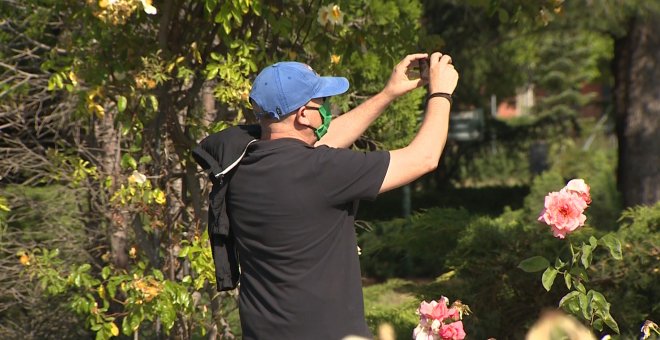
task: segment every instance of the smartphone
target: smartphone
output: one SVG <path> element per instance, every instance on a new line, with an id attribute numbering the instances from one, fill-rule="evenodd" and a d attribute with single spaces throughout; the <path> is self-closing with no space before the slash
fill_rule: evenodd
<path id="1" fill-rule="evenodd" d="M 419 68 L 420 76 L 423 80 L 424 79 L 428 80 L 429 76 L 429 59 L 427 58 L 423 58 L 425 59 L 420 59 L 418 60 L 419 64 Z"/>
<path id="2" fill-rule="evenodd" d="M 425 59 L 420 59 L 413 61 L 411 65 L 406 72 L 409 79 L 417 79 L 421 78 L 428 81 L 429 63 L 428 58 L 423 58 Z"/>

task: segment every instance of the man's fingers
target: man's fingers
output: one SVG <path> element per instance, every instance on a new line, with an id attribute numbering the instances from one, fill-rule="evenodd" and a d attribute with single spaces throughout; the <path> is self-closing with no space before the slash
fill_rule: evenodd
<path id="1" fill-rule="evenodd" d="M 447 65 L 452 63 L 452 60 L 450 56 L 445 54 L 441 57 L 439 62 L 443 65 Z"/>
<path id="2" fill-rule="evenodd" d="M 434 64 L 438 62 L 442 56 L 442 53 L 438 52 L 435 52 L 431 55 L 430 60 L 430 64 Z"/>
<path id="3" fill-rule="evenodd" d="M 421 78 L 414 81 L 415 84 L 415 88 L 420 88 L 418 87 L 425 86 L 428 82 L 428 80 L 426 79 Z"/>
<path id="4" fill-rule="evenodd" d="M 406 56 L 399 64 L 400 68 L 401 67 L 407 68 L 413 61 L 417 61 L 417 60 L 426 58 L 428 57 L 428 53 L 419 53 L 417 54 L 411 54 Z"/>

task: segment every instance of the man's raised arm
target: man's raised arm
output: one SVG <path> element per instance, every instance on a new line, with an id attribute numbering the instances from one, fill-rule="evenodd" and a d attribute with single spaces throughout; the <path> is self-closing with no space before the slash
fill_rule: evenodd
<path id="1" fill-rule="evenodd" d="M 393 100 L 406 93 L 425 84 L 425 80 L 421 78 L 417 79 L 409 79 L 406 74 L 407 69 L 413 64 L 417 64 L 417 60 L 427 58 L 429 54 L 412 54 L 407 56 L 400 62 L 396 65 L 388 82 L 383 91 L 370 98 L 352 110 L 332 120 L 327 133 L 315 146 L 326 145 L 337 148 L 346 148 L 352 145 Z"/>
<path id="2" fill-rule="evenodd" d="M 386 175 L 380 190 L 381 193 L 404 185 L 437 168 L 441 153 L 444 148 L 448 132 L 450 105 L 450 100 L 441 96 L 429 97 L 423 122 L 415 137 L 408 146 L 390 152 L 390 161 Z M 429 89 L 431 94 L 438 93 L 452 94 L 458 81 L 458 74 L 451 63 L 451 57 L 437 52 L 431 55 L 429 73 Z"/>

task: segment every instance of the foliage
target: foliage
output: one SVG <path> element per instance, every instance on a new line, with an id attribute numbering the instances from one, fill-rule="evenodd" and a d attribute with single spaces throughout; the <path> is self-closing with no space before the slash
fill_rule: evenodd
<path id="1" fill-rule="evenodd" d="M 90 264 L 71 265 L 65 264 L 59 256 L 59 250 L 50 251 L 46 249 L 37 248 L 20 253 L 21 258 L 26 257 L 29 261 L 21 261 L 30 277 L 38 281 L 40 287 L 48 295 L 68 295 L 70 299 L 70 306 L 76 313 L 85 318 L 87 327 L 96 333 L 96 339 L 106 339 L 119 335 L 120 328 L 123 335 L 130 335 L 142 328 L 142 334 L 153 335 L 155 322 L 161 323 L 165 333 L 169 334 L 177 321 L 183 325 L 188 336 L 205 336 L 208 328 L 209 310 L 201 292 L 205 285 L 215 277 L 209 248 L 205 246 L 209 237 L 202 237 L 181 249 L 177 256 L 189 259 L 193 270 L 193 276 L 188 275 L 177 281 L 167 280 L 160 270 L 148 267 L 148 263 L 138 257 L 134 248 L 129 252 L 134 264 L 129 272 L 116 268 L 110 264 L 103 267 L 99 277 L 92 272 Z M 229 298 L 232 302 L 222 308 L 228 312 L 236 308 L 236 301 Z M 117 310 L 117 304 L 122 305 L 121 310 Z"/>
<path id="2" fill-rule="evenodd" d="M 497 337 L 522 338 L 526 330 L 536 318 L 542 306 L 553 307 L 569 292 L 565 285 L 555 283 L 553 291 L 547 292 L 540 282 L 542 275 L 530 276 L 520 275 L 519 261 L 541 253 L 547 258 L 563 256 L 563 260 L 577 258 L 577 265 L 583 268 L 581 255 L 576 248 L 574 258 L 568 245 L 552 238 L 548 229 L 539 225 L 536 219 L 543 206 L 543 198 L 548 192 L 564 185 L 569 178 L 584 177 L 590 182 L 593 201 L 588 211 L 587 226 L 571 236 L 580 248 L 582 243 L 589 246 L 592 259 L 587 274 L 591 281 L 583 284 L 607 297 L 612 318 L 617 321 L 624 338 L 636 333 L 644 319 L 651 317 L 657 310 L 656 296 L 654 260 L 658 242 L 653 231 L 656 224 L 657 208 L 640 208 L 624 213 L 621 230 L 615 221 L 619 210 L 618 194 L 614 186 L 614 150 L 610 147 L 606 138 L 599 137 L 594 150 L 583 150 L 577 142 L 560 143 L 550 154 L 551 169 L 534 178 L 528 195 L 520 208 L 492 216 L 474 216 L 472 205 L 466 204 L 472 213 L 458 234 L 450 225 L 445 226 L 446 216 L 439 216 L 440 209 L 430 209 L 427 213 L 434 215 L 437 227 L 428 238 L 428 232 L 419 233 L 414 225 L 409 225 L 403 220 L 374 224 L 374 231 L 360 235 L 363 269 L 373 276 L 373 271 L 388 272 L 403 272 L 401 260 L 420 250 L 426 250 L 426 254 L 437 259 L 426 271 L 444 267 L 443 279 L 431 285 L 392 289 L 398 292 L 410 292 L 423 299 L 442 293 L 460 297 L 470 306 L 476 315 L 465 325 L 467 333 L 478 338 Z M 591 234 L 598 240 L 611 230 L 622 243 L 623 261 L 612 261 L 608 251 L 594 250 L 589 241 Z M 420 266 L 427 262 L 415 261 L 415 271 L 425 271 Z M 424 211 L 415 216 L 417 220 L 424 221 Z M 369 253 L 372 246 L 381 251 L 377 254 Z M 416 244 L 405 243 L 409 238 L 416 238 Z M 454 190 L 446 193 L 457 200 Z M 549 263 L 543 262 L 542 270 L 546 270 Z M 379 243 L 371 241 L 371 233 Z M 495 305 L 499 306 L 496 311 L 491 308 Z M 571 277 L 572 288 L 575 277 Z M 626 239 L 632 240 L 627 246 Z M 382 268 L 373 264 L 380 263 Z M 597 244 L 597 248 L 606 248 Z"/>
<path id="3" fill-rule="evenodd" d="M 368 310 L 370 317 L 370 326 L 375 327 L 382 322 L 391 322 L 407 336 L 414 325 L 409 322 L 398 326 L 415 308 L 410 301 L 409 294 L 420 299 L 427 299 L 441 292 L 461 297 L 474 311 L 474 316 L 465 325 L 466 332 L 474 337 L 521 338 L 537 317 L 544 306 L 549 308 L 556 307 L 563 296 L 569 293 L 564 284 L 555 284 L 555 288 L 548 293 L 540 281 L 543 275 L 521 275 L 518 266 L 521 260 L 540 253 L 555 256 L 563 254 L 570 256 L 570 248 L 564 243 L 553 238 L 547 229 L 539 226 L 522 210 L 506 212 L 497 218 L 483 217 L 473 220 L 458 237 L 455 248 L 439 248 L 433 254 L 439 258 L 445 257 L 444 265 L 447 272 L 432 283 L 388 283 L 365 287 L 365 306 L 375 306 L 373 310 Z M 657 206 L 652 209 L 640 208 L 634 216 L 641 219 L 636 232 L 628 231 L 624 237 L 626 226 L 614 234 L 623 244 L 624 261 L 612 261 L 608 251 L 591 251 L 592 260 L 590 268 L 577 276 L 588 274 L 590 281 L 584 284 L 608 297 L 611 316 L 616 320 L 624 338 L 637 334 L 640 324 L 658 310 L 657 301 L 651 297 L 657 296 L 656 271 L 653 265 L 658 242 L 647 229 L 658 221 L 641 216 L 657 216 Z M 590 235 L 595 233 L 602 240 L 602 232 L 586 227 L 572 235 L 576 243 L 592 246 L 589 242 Z M 577 266 L 583 267 L 581 254 L 576 251 Z M 437 238 L 426 238 L 426 244 L 436 245 Z M 546 259 L 537 269 L 546 270 L 549 263 Z M 382 306 L 383 300 L 391 301 L 391 306 Z M 633 240 L 626 246 L 626 239 Z"/>
<path id="4" fill-rule="evenodd" d="M 363 293 L 365 301 L 365 316 L 373 334 L 377 334 L 376 330 L 379 325 L 385 323 L 389 323 L 394 328 L 397 339 L 402 339 L 409 338 L 418 320 L 418 316 L 414 312 L 417 307 L 417 300 L 413 290 L 416 284 L 410 281 L 399 279 L 391 279 L 383 283 L 372 285 L 364 288 Z"/>
<path id="5" fill-rule="evenodd" d="M 35 262 L 28 252 L 38 246 L 59 249 L 60 257 L 70 263 L 78 263 L 92 258 L 86 248 L 99 234 L 93 230 L 86 228 L 86 220 L 78 204 L 83 196 L 81 190 L 73 190 L 60 186 L 29 188 L 13 185 L 0 188 L 0 195 L 5 199 L 6 209 L 0 209 L 0 283 L 0 334 L 9 338 L 47 338 L 59 333 L 63 339 L 89 338 L 92 334 L 79 326 L 81 321 L 68 307 L 69 302 L 66 297 L 47 297 L 43 289 L 34 284 L 24 272 L 25 266 Z"/>
<path id="6" fill-rule="evenodd" d="M 594 251 L 600 246 L 607 247 L 612 257 L 616 260 L 622 260 L 621 243 L 617 237 L 610 233 L 598 239 L 592 235 L 587 242 L 583 241 L 579 247 L 574 243 L 570 236 L 573 231 L 584 224 L 585 218 L 584 211 L 592 201 L 589 193 L 590 189 L 583 179 L 574 179 L 558 192 L 550 192 L 545 198 L 545 207 L 539 220 L 552 227 L 553 235 L 561 239 L 569 235 L 568 243 L 570 251 L 570 256 L 566 262 L 559 255 L 552 264 L 545 257 L 537 255 L 522 261 L 518 267 L 523 270 L 530 273 L 544 271 L 541 279 L 543 286 L 547 291 L 551 290 L 557 276 L 562 274 L 566 287 L 570 291 L 559 301 L 559 306 L 577 317 L 582 319 L 598 331 L 603 331 L 605 325 L 618 334 L 620 329 L 610 312 L 611 304 L 607 301 L 604 295 L 598 291 L 586 288 L 590 281 L 588 271 L 592 264 Z"/>
<path id="7" fill-rule="evenodd" d="M 632 328 L 641 324 L 644 319 L 656 318 L 660 309 L 660 288 L 657 283 L 660 279 L 660 269 L 658 265 L 660 258 L 660 203 L 653 206 L 641 206 L 628 209 L 623 212 L 620 221 L 621 228 L 615 234 L 622 241 L 623 261 L 613 261 L 607 258 L 602 258 L 594 262 L 593 281 L 597 281 L 606 288 L 607 294 L 613 307 L 612 313 L 622 326 L 622 328 Z"/>
<path id="8" fill-rule="evenodd" d="M 364 272 L 368 275 L 381 278 L 394 277 L 423 277 L 436 276 L 447 270 L 442 265 L 445 258 L 438 253 L 438 249 L 445 250 L 455 248 L 456 236 L 463 231 L 473 218 L 466 209 L 446 209 L 432 208 L 425 212 L 414 214 L 409 220 L 403 219 L 374 223 L 373 231 L 361 234 L 358 242 L 362 250 L 361 260 Z"/>
<path id="9" fill-rule="evenodd" d="M 47 243 L 37 250 L 32 247 L 14 249 L 10 257 L 16 269 L 23 268 L 46 285 L 51 300 L 69 296 L 76 304 L 71 307 L 98 336 L 103 339 L 118 333 L 150 336 L 170 332 L 171 336 L 186 338 L 205 333 L 230 338 L 241 334 L 234 321 L 234 296 L 214 293 L 212 266 L 204 233 L 206 182 L 188 153 L 197 140 L 224 127 L 252 120 L 247 96 L 251 80 L 259 69 L 278 60 L 296 60 L 310 64 L 320 73 L 349 77 L 352 92 L 333 100 L 333 112 L 345 111 L 381 89 L 396 62 L 417 47 L 409 32 L 418 30 L 421 7 L 418 1 L 384 0 L 344 1 L 329 3 L 303 1 L 267 2 L 258 0 L 208 1 L 50 1 L 3 2 L 0 39 L 1 146 L 6 154 L 0 161 L 2 180 L 26 185 L 59 186 L 77 192 L 80 218 L 90 234 L 90 242 L 77 244 L 91 255 L 71 260 L 59 245 Z M 396 103 L 369 136 L 386 146 L 400 146 L 409 139 L 418 119 L 420 91 Z M 27 267 L 16 261 L 16 254 L 31 261 Z M 61 227 L 73 227 L 73 222 L 67 221 Z"/>
<path id="10" fill-rule="evenodd" d="M 236 328 L 233 296 L 214 292 L 207 243 L 204 232 L 206 188 L 188 152 L 199 138 L 226 126 L 251 119 L 247 97 L 250 79 L 258 69 L 277 60 L 292 59 L 312 64 L 318 72 L 346 76 L 353 83 L 351 93 L 333 100 L 334 112 L 344 111 L 379 90 L 396 62 L 409 51 L 443 49 L 454 56 L 461 75 L 457 104 L 481 105 L 490 92 L 505 97 L 526 80 L 516 71 L 527 56 L 523 48 L 537 37 L 506 43 L 510 38 L 530 28 L 539 32 L 547 23 L 599 25 L 600 16 L 568 9 L 602 10 L 597 3 L 475 0 L 460 4 L 454 1 L 427 2 L 426 26 L 419 25 L 423 9 L 418 1 L 389 0 L 337 1 L 343 19 L 324 20 L 320 15 L 330 3 L 295 0 L 268 2 L 256 0 L 208 1 L 59 1 L 33 0 L 0 2 L 0 127 L 0 145 L 3 151 L 0 167 L 4 190 L 7 182 L 21 184 L 25 197 L 3 190 L 0 211 L 7 224 L 1 226 L 3 274 L 10 279 L 31 271 L 55 296 L 44 298 L 42 288 L 32 289 L 25 277 L 3 291 L 3 304 L 15 291 L 20 298 L 1 310 L 4 330 L 16 338 L 66 333 L 60 329 L 74 330 L 74 337 L 88 338 L 87 328 L 103 338 L 118 333 L 153 336 L 170 331 L 172 337 L 187 338 L 207 332 L 230 338 L 241 334 Z M 432 210 L 428 219 L 422 214 L 414 218 L 419 233 L 411 238 L 396 229 L 408 222 L 383 223 L 383 239 L 364 237 L 366 258 L 371 244 L 392 264 L 399 265 L 404 254 L 424 265 L 372 269 L 383 274 L 429 275 L 453 268 L 464 286 L 452 286 L 457 295 L 475 301 L 497 298 L 512 320 L 485 313 L 475 325 L 496 334 L 533 313 L 529 304 L 551 301 L 530 278 L 510 277 L 515 261 L 536 252 L 556 250 L 554 244 L 532 243 L 538 231 L 526 224 L 533 214 L 509 211 L 496 218 L 470 218 L 465 210 Z M 387 148 L 404 145 L 417 121 L 422 89 L 394 104 L 367 135 Z M 525 153 L 528 145 L 518 141 L 554 133 L 544 121 L 533 120 L 517 126 L 492 122 L 502 149 L 518 144 Z M 585 152 L 575 158 L 595 156 L 593 167 L 580 168 L 591 162 L 559 159 L 550 174 L 538 181 L 561 182 L 574 171 L 592 172 L 599 167 L 610 169 L 610 154 Z M 620 2 L 607 1 L 607 32 L 611 21 L 624 28 L 625 16 L 654 6 L 651 1 L 625 0 L 623 10 L 610 10 Z M 617 199 L 610 194 L 613 182 L 609 174 L 595 179 L 580 175 L 593 183 L 594 191 L 611 198 L 601 211 L 603 221 L 616 212 Z M 650 291 L 657 296 L 652 285 L 637 286 L 614 275 L 613 286 L 639 302 Z M 635 312 L 623 317 L 612 311 L 623 329 L 631 329 Z M 651 261 L 656 254 L 651 251 L 630 256 L 631 261 Z M 70 297 L 82 322 L 64 308 Z M 632 251 L 642 239 L 631 226 Z M 517 292 L 532 293 L 531 301 L 516 301 Z M 574 154 L 575 147 L 558 147 L 557 155 Z M 638 272 L 640 282 L 651 282 L 648 272 Z M 110 297 L 111 285 L 117 288 L 114 299 Z M 514 171 L 506 162 L 499 169 Z M 439 247 L 447 258 L 436 257 Z M 485 272 L 484 281 L 472 279 Z M 602 277 L 611 277 L 606 265 Z M 533 195 L 541 186 L 533 182 Z M 399 238 L 411 247 L 400 247 Z M 649 304 L 645 311 L 658 311 Z"/>

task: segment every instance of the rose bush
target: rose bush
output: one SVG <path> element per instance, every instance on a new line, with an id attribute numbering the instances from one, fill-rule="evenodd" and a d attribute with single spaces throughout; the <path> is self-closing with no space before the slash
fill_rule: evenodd
<path id="1" fill-rule="evenodd" d="M 597 330 L 601 332 L 606 324 L 614 332 L 619 333 L 619 326 L 610 313 L 610 304 L 601 293 L 595 290 L 587 290 L 584 284 L 589 282 L 589 276 L 587 271 L 590 267 L 593 257 L 593 251 L 600 245 L 606 246 L 609 250 L 612 257 L 617 260 L 622 260 L 621 243 L 614 234 L 608 234 L 599 239 L 593 236 L 589 237 L 588 244 L 584 242 L 579 246 L 574 245 L 569 239 L 570 259 L 565 262 L 558 256 L 553 264 L 542 256 L 535 256 L 522 261 L 518 267 L 527 272 L 537 272 L 545 269 L 542 276 L 542 284 L 546 290 L 550 291 L 558 274 L 562 274 L 569 293 L 560 300 L 559 305 L 568 312 L 584 320 Z M 590 187 L 581 179 L 572 179 L 558 192 L 550 192 L 545 198 L 544 208 L 538 220 L 550 226 L 554 236 L 563 239 L 569 234 L 585 224 L 586 218 L 584 212 L 591 202 Z"/>

